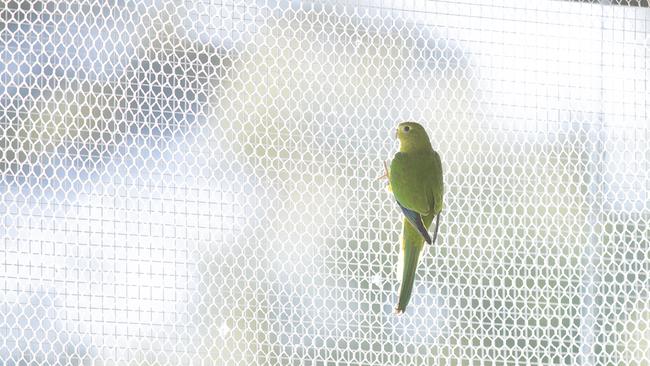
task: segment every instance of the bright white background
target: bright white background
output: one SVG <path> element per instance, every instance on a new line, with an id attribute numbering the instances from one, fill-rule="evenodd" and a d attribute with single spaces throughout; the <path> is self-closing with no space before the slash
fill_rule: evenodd
<path id="1" fill-rule="evenodd" d="M 650 362 L 649 128 L 650 10 L 644 7 L 561 1 L 218 1 L 6 1 L 0 4 L 0 358 L 2 364 L 195 365 L 313 365 L 494 364 L 641 365 Z M 397 147 L 392 131 L 402 119 L 423 122 L 444 162 L 446 190 L 439 242 L 424 252 L 408 314 L 397 318 L 390 313 L 396 298 L 400 214 L 383 184 L 374 180 Z"/>

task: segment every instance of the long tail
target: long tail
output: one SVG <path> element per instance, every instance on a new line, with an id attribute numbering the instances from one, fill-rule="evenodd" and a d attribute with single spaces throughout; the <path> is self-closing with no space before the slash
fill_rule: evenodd
<path id="1" fill-rule="evenodd" d="M 424 239 L 405 217 L 403 223 L 400 266 L 398 269 L 401 273 L 401 281 L 398 302 L 395 308 L 395 313 L 400 314 L 404 312 L 410 300 L 412 292 L 416 272 L 420 254 L 424 245 Z M 426 228 L 430 225 L 433 219 L 433 215 L 422 218 Z"/>

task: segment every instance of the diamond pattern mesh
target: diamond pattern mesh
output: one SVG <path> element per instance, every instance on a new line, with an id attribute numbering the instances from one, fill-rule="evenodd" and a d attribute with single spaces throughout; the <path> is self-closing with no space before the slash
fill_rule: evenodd
<path id="1" fill-rule="evenodd" d="M 518 365 L 650 365 L 650 176 L 650 52 L 650 12 L 645 2 L 584 2 L 499 0 L 458 2 L 365 0 L 335 1 L 153 0 L 67 1 L 5 0 L 0 5 L 0 361 L 6 365 Z M 397 147 L 392 130 L 401 119 L 423 122 L 444 162 L 446 193 L 438 243 L 426 250 L 419 266 L 413 298 L 404 317 L 391 314 L 399 283 L 396 278 L 400 213 L 383 182 L 374 181 Z"/>

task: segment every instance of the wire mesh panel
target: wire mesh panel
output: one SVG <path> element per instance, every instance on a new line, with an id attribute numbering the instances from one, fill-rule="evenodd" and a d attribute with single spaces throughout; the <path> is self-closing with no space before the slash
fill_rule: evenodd
<path id="1" fill-rule="evenodd" d="M 531 365 L 650 365 L 650 129 L 650 10 L 644 2 L 490 1 L 387 1 L 101 0 L 68 1 L 8 0 L 0 4 L 0 361 L 4 365 Z M 375 180 L 396 149 L 394 126 L 405 119 L 424 124 L 443 162 L 446 192 L 438 242 L 426 248 L 418 268 L 413 297 L 405 316 L 392 315 L 399 283 L 396 277 L 401 215 L 384 183 Z"/>

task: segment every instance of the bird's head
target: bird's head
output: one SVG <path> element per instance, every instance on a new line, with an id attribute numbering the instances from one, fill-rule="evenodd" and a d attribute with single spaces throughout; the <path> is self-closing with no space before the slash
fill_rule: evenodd
<path id="1" fill-rule="evenodd" d="M 431 148 L 430 140 L 424 128 L 419 124 L 415 122 L 401 122 L 396 129 L 396 136 L 400 142 L 400 151 L 404 152 L 424 149 Z"/>

